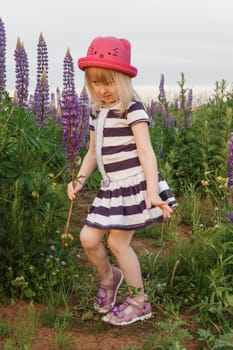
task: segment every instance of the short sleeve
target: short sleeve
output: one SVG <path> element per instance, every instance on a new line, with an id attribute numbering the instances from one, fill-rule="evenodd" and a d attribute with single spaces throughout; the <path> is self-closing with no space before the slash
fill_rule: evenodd
<path id="1" fill-rule="evenodd" d="M 138 101 L 136 101 L 131 104 L 127 111 L 127 115 L 128 125 L 131 126 L 138 123 L 143 122 L 147 122 L 149 125 L 149 118 L 144 106 L 142 102 Z"/>

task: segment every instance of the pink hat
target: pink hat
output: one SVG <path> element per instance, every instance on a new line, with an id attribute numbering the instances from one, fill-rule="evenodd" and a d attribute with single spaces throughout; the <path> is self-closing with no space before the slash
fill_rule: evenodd
<path id="1" fill-rule="evenodd" d="M 115 37 L 96 37 L 91 43 L 88 49 L 86 57 L 80 58 L 78 61 L 78 65 L 81 70 L 85 70 L 85 68 L 90 67 L 97 67 L 111 69 L 119 71 L 124 73 L 134 78 L 137 74 L 137 68 L 131 65 L 130 64 L 130 42 L 125 39 L 119 39 Z"/>

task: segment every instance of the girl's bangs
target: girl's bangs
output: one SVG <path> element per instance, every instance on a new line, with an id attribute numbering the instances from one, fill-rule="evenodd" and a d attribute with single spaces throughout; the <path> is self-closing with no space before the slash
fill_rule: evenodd
<path id="1" fill-rule="evenodd" d="M 88 80 L 93 80 L 106 84 L 110 84 L 114 82 L 115 80 L 115 78 L 114 71 L 107 69 L 92 67 L 88 67 L 87 69 L 86 67 L 86 72 Z"/>

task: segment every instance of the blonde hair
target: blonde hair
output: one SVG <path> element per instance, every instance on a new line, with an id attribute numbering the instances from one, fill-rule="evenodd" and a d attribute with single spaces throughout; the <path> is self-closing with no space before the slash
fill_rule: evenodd
<path id="1" fill-rule="evenodd" d="M 127 109 L 134 98 L 140 99 L 139 98 L 133 88 L 132 85 L 131 77 L 123 73 L 114 70 L 102 68 L 93 67 L 89 67 L 85 69 L 85 78 L 87 86 L 94 103 L 93 109 L 97 111 L 101 106 L 102 102 L 96 95 L 92 88 L 91 81 L 93 79 L 101 82 L 105 84 L 114 84 L 115 86 L 117 96 L 119 97 L 120 107 L 118 110 L 118 114 L 123 114 Z"/>

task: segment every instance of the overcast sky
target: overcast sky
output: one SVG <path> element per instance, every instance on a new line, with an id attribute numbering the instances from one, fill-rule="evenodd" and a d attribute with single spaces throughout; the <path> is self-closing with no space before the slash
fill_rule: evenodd
<path id="1" fill-rule="evenodd" d="M 132 54 L 131 63 L 138 68 L 138 75 L 134 80 L 134 85 L 159 85 L 161 72 L 165 74 L 165 85 L 175 85 L 180 79 L 181 72 L 184 72 L 187 86 L 213 86 L 217 80 L 225 79 L 231 85 L 233 81 L 233 0 L 119 0 L 115 1 L 107 0 L 37 0 L 2 0 L 0 11 L 0 16 L 5 26 L 7 41 L 7 89 L 14 89 L 15 81 L 15 71 L 14 52 L 18 36 L 23 42 L 28 56 L 30 73 L 30 89 L 35 89 L 36 64 L 37 46 L 40 33 L 42 32 L 48 48 L 49 63 L 49 84 L 51 88 L 62 87 L 63 62 L 68 46 L 75 63 L 75 81 L 77 86 L 82 87 L 83 83 L 83 73 L 77 69 L 76 60 L 85 55 L 89 44 L 95 36 L 110 36 L 124 37 L 130 40 L 132 47 Z"/>

